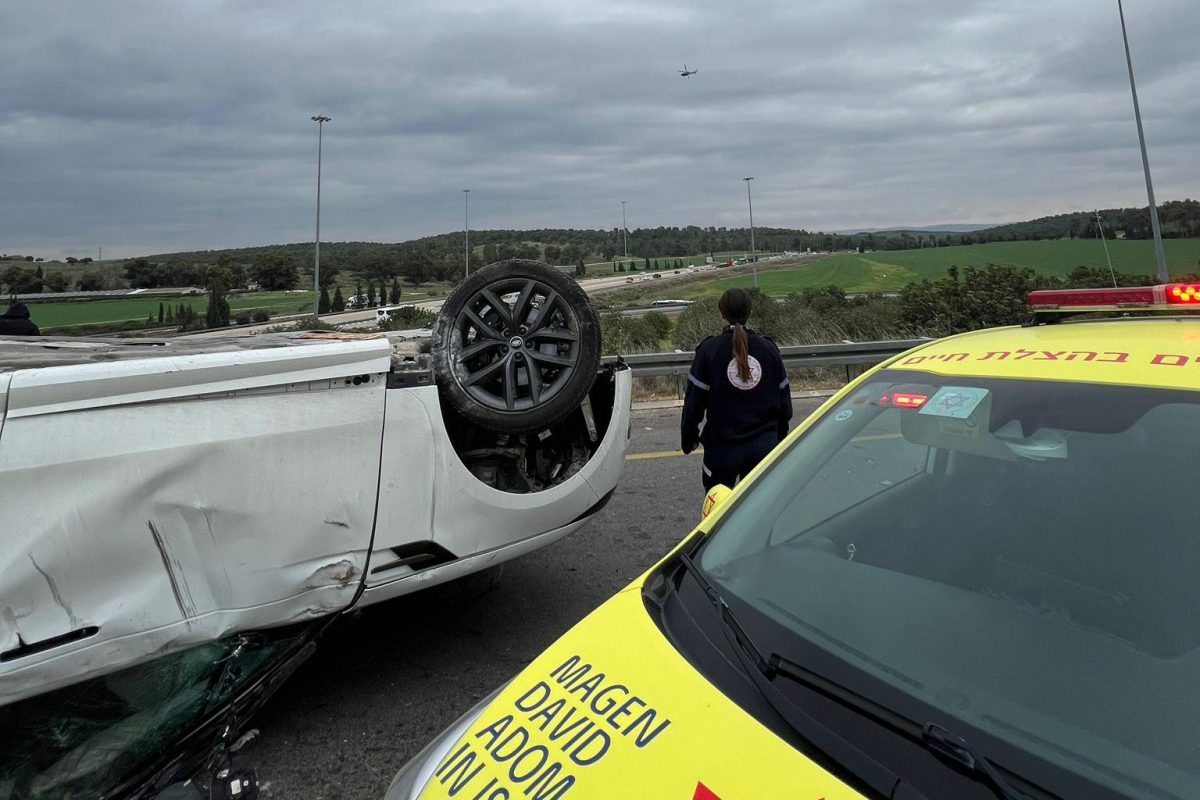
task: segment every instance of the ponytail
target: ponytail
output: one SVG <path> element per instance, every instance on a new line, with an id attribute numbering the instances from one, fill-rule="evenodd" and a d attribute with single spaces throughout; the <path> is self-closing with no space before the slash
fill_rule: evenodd
<path id="1" fill-rule="evenodd" d="M 749 343 L 747 331 L 743 324 L 737 323 L 732 325 L 733 343 L 733 354 L 736 361 L 739 379 L 744 382 L 748 382 L 751 376 L 748 358 L 748 347 Z"/>
<path id="2" fill-rule="evenodd" d="M 749 361 L 749 340 L 745 325 L 751 313 L 751 298 L 745 290 L 735 288 L 727 291 L 721 296 L 718 305 L 721 316 L 731 325 L 733 340 L 733 352 L 737 367 L 739 379 L 744 382 L 750 381 L 751 375 Z"/>

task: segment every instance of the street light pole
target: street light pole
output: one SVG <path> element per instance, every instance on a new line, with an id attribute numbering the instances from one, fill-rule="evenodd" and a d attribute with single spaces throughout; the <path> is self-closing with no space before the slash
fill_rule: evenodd
<path id="1" fill-rule="evenodd" d="M 1157 276 L 1160 284 L 1166 284 L 1169 280 L 1159 220 L 1153 188 L 1142 121 L 1138 99 L 1122 1 L 1118 0 L 1118 6 L 1133 103 L 1148 196 L 1150 214 L 1157 261 Z"/>
<path id="2" fill-rule="evenodd" d="M 622 208 L 622 227 L 624 246 L 624 259 L 627 265 L 628 259 L 628 245 L 627 236 L 626 213 L 626 200 L 620 201 Z"/>
<path id="3" fill-rule="evenodd" d="M 754 273 L 755 289 L 759 286 L 757 270 L 757 263 L 755 254 L 754 228 L 750 184 L 754 177 L 746 177 L 742 179 L 746 183 L 749 211 L 751 235 L 751 259 L 754 266 Z"/>
<path id="4" fill-rule="evenodd" d="M 464 198 L 464 279 L 469 276 L 469 256 L 470 252 L 469 241 L 469 195 L 471 190 L 468 188 L 463 190 Z"/>
<path id="5" fill-rule="evenodd" d="M 319 319 L 320 291 L 320 209 L 321 187 L 321 170 L 323 131 L 323 124 L 332 120 L 328 116 L 312 116 L 311 120 L 318 124 L 318 157 L 316 207 L 316 222 L 314 260 L 314 318 Z"/>

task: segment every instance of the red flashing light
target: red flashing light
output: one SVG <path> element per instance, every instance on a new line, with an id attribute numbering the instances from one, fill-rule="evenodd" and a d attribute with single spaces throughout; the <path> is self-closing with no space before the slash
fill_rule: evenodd
<path id="1" fill-rule="evenodd" d="M 1189 304 L 1195 305 L 1200 303 L 1200 289 L 1196 285 L 1188 284 L 1180 284 L 1167 287 L 1166 297 L 1167 303 L 1184 305 Z"/>
<path id="2" fill-rule="evenodd" d="M 885 406 L 890 405 L 899 408 L 919 408 L 925 404 L 928 400 L 928 396 L 920 394 L 903 392 L 895 392 L 893 393 L 884 395 L 878 400 L 878 404 Z"/>
<path id="3" fill-rule="evenodd" d="M 892 402 L 894 406 L 902 408 L 918 408 L 924 405 L 928 400 L 929 396 L 911 393 L 894 393 L 892 396 Z"/>

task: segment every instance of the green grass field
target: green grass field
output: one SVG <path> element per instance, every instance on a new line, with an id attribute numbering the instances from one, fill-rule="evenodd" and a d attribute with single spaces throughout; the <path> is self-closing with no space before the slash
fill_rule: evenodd
<path id="1" fill-rule="evenodd" d="M 58 328 L 70 326 L 129 321 L 144 321 L 151 312 L 157 317 L 160 301 L 165 307 L 188 303 L 202 317 L 207 307 L 206 295 L 197 295 L 189 297 L 160 297 L 150 296 L 103 300 L 40 303 L 32 302 L 28 303 L 33 321 L 42 328 Z M 230 296 L 229 301 L 232 314 L 249 309 L 268 309 L 275 317 L 312 310 L 313 293 L 305 291 L 292 292 L 263 292 Z M 445 284 L 429 284 L 413 289 L 406 285 L 402 291 L 402 301 L 422 300 L 444 295 L 449 290 Z M 353 284 L 341 287 L 345 297 L 351 297 L 355 288 Z"/>
<path id="2" fill-rule="evenodd" d="M 42 303 L 28 303 L 34 323 L 44 328 L 134 320 L 145 320 L 150 312 L 157 316 L 160 301 L 164 306 L 176 306 L 181 303 L 189 304 L 202 316 L 208 306 L 205 295 L 188 297 L 140 297 L 106 300 Z M 230 297 L 230 308 L 235 314 L 238 310 L 263 308 L 271 310 L 273 314 L 297 313 L 301 306 L 311 308 L 312 292 L 264 292 Z"/>
<path id="3" fill-rule="evenodd" d="M 895 291 L 914 281 L 944 277 L 949 266 L 980 267 L 992 263 L 1032 268 L 1042 274 L 1064 276 L 1080 265 L 1103 269 L 1107 268 L 1103 247 L 1098 240 L 1065 240 L 1033 242 L 1008 242 L 902 251 L 881 251 L 863 254 L 837 254 L 808 265 L 762 273 L 759 279 L 760 288 L 772 295 L 784 295 L 810 288 L 836 285 L 848 292 L 870 292 Z M 1114 270 L 1135 274 L 1155 274 L 1155 259 L 1152 241 L 1108 241 Z M 1175 239 L 1164 242 L 1169 270 L 1174 276 L 1200 271 L 1200 239 Z M 723 278 L 663 292 L 663 296 L 699 297 L 718 294 L 734 286 L 746 288 L 754 285 L 754 276 L 744 273 L 736 277 Z"/>

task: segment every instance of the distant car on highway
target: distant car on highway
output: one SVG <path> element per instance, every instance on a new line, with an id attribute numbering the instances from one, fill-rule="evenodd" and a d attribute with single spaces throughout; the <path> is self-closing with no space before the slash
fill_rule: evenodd
<path id="1" fill-rule="evenodd" d="M 1194 754 L 1196 662 L 1200 647 L 1200 542 L 1193 505 L 1200 434 L 1200 319 L 1178 313 L 1200 308 L 1200 286 L 1177 286 L 1036 292 L 1028 299 L 1041 324 L 973 332 L 936 341 L 892 359 L 845 386 L 785 440 L 737 488 L 714 487 L 704 501 L 702 522 L 673 552 L 548 647 L 532 664 L 437 737 L 395 777 L 386 800 L 445 800 L 486 790 L 488 797 L 652 798 L 787 800 L 802 798 L 966 800 L 1200 798 L 1200 763 Z M 1176 316 L 1067 321 L 1075 313 L 1127 314 L 1130 308 Z"/>
<path id="2" fill-rule="evenodd" d="M 0 504 L 9 520 L 0 554 L 0 797 L 149 797 L 198 773 L 215 797 L 242 798 L 251 775 L 235 753 L 251 713 L 311 652 L 316 637 L 333 616 L 480 571 L 551 543 L 579 529 L 607 503 L 622 473 L 630 428 L 631 370 L 622 364 L 601 365 L 599 320 L 586 294 L 569 276 L 532 261 L 508 261 L 477 270 L 447 298 L 427 348 L 389 334 L 316 332 L 214 340 L 112 340 L 0 339 Z"/>
<path id="3" fill-rule="evenodd" d="M 694 301 L 679 299 L 660 299 L 652 301 L 651 306 L 684 306 L 693 304 Z"/>

